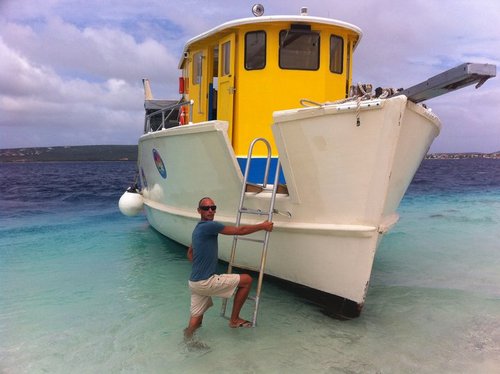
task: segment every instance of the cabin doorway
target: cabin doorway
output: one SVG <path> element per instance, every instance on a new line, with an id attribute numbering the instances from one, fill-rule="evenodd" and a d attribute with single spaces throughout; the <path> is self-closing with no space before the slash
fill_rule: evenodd
<path id="1" fill-rule="evenodd" d="M 189 89 L 190 97 L 194 99 L 193 116 L 190 120 L 194 122 L 204 121 L 207 117 L 206 111 L 207 105 L 207 97 L 208 83 L 207 78 L 208 74 L 207 53 L 207 49 L 201 49 L 194 52 L 193 56 L 192 79 L 190 83 L 192 83 Z"/>
<path id="2" fill-rule="evenodd" d="M 233 117 L 234 107 L 235 81 L 234 77 L 235 73 L 235 34 L 233 33 L 224 38 L 219 41 L 218 50 L 219 59 L 218 64 L 218 81 L 217 104 L 217 119 L 227 121 L 229 125 L 228 130 L 228 135 L 230 139 L 232 139 L 233 131 Z"/>
<path id="3" fill-rule="evenodd" d="M 209 75 L 208 102 L 208 120 L 217 120 L 217 112 L 218 96 L 217 98 L 219 88 L 218 83 L 218 71 L 219 52 L 218 44 L 209 49 L 209 62 L 210 66 Z"/>

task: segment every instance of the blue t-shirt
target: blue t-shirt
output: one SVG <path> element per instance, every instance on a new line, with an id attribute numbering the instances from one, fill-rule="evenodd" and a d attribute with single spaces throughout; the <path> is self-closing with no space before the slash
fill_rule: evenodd
<path id="1" fill-rule="evenodd" d="M 192 272 L 190 278 L 191 281 L 198 281 L 210 278 L 216 271 L 218 260 L 218 234 L 226 227 L 221 223 L 214 221 L 200 221 L 193 231 L 192 236 L 193 258 Z"/>

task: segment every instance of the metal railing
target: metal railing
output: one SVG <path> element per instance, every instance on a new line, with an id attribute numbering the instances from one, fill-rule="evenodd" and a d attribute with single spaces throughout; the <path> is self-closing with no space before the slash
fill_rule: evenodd
<path id="1" fill-rule="evenodd" d="M 192 116 L 194 100 L 187 101 L 183 101 L 166 107 L 145 115 L 145 119 L 144 128 L 144 133 L 148 133 L 157 131 L 165 129 L 165 125 L 171 117 L 176 109 L 178 109 L 183 106 L 189 106 L 189 119 L 191 120 Z M 158 127 L 153 128 L 151 124 L 152 118 L 157 116 L 161 113 L 161 122 Z"/>

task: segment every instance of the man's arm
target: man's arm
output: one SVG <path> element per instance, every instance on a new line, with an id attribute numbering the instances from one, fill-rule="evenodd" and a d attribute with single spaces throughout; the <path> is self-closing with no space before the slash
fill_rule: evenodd
<path id="1" fill-rule="evenodd" d="M 187 253 L 187 257 L 190 262 L 194 261 L 193 260 L 193 249 L 191 245 L 188 248 Z"/>
<path id="2" fill-rule="evenodd" d="M 235 226 L 225 226 L 223 230 L 219 233 L 226 235 L 246 235 L 262 230 L 269 231 L 273 231 L 273 222 L 265 221 L 258 224 L 252 225 L 245 225 L 237 227 Z"/>

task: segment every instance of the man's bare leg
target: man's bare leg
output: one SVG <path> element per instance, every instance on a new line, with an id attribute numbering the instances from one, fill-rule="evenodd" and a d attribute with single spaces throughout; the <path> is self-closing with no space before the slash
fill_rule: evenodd
<path id="1" fill-rule="evenodd" d="M 238 285 L 238 288 L 234 297 L 233 309 L 231 314 L 230 325 L 232 327 L 238 327 L 246 321 L 244 319 L 240 318 L 239 314 L 245 302 L 248 297 L 250 290 L 251 290 L 252 280 L 251 276 L 247 274 L 240 274 L 240 281 Z"/>
<path id="2" fill-rule="evenodd" d="M 184 336 L 186 339 L 190 339 L 193 335 L 196 330 L 197 329 L 201 326 L 203 319 L 203 315 L 199 316 L 191 316 L 189 322 L 188 326 L 184 331 Z"/>

